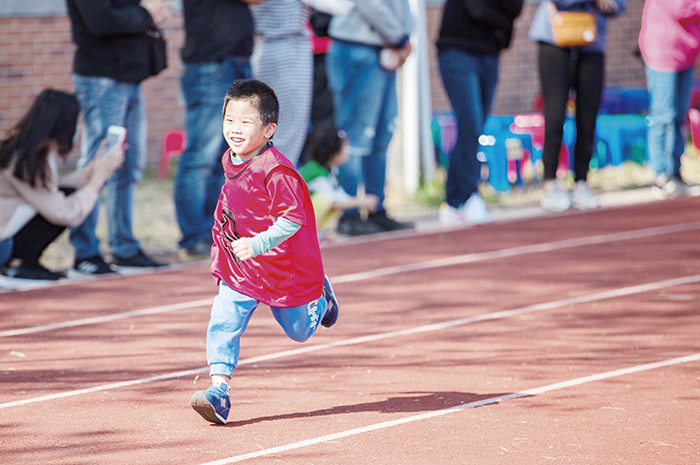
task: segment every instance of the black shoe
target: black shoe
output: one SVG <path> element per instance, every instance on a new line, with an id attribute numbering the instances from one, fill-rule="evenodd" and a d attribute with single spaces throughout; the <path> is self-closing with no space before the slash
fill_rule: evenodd
<path id="1" fill-rule="evenodd" d="M 14 267 L 2 268 L 2 274 L 9 277 L 14 278 L 33 280 L 49 280 L 54 281 L 65 277 L 65 275 L 51 271 L 38 264 L 26 265 L 22 264 Z"/>
<path id="2" fill-rule="evenodd" d="M 368 222 L 374 224 L 379 227 L 383 231 L 394 231 L 407 229 L 411 229 L 415 226 L 410 222 L 399 222 L 388 216 L 385 211 L 380 211 L 375 213 L 371 213 L 368 218 Z"/>
<path id="3" fill-rule="evenodd" d="M 355 236 L 379 233 L 383 231 L 380 227 L 373 223 L 363 220 L 358 216 L 351 217 L 341 217 L 337 226 L 337 232 L 344 235 Z"/>
<path id="4" fill-rule="evenodd" d="M 100 275 L 113 273 L 117 272 L 99 255 L 95 255 L 84 259 L 76 259 L 73 268 L 78 272 L 85 275 Z"/>
<path id="5" fill-rule="evenodd" d="M 112 262 L 115 265 L 125 267 L 159 267 L 166 265 L 163 263 L 157 262 L 151 258 L 144 254 L 144 253 L 140 248 L 135 255 L 128 257 L 121 257 L 114 255 Z"/>

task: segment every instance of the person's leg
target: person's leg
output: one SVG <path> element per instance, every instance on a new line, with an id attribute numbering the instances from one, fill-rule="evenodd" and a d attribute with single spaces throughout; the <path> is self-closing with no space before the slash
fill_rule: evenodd
<path id="1" fill-rule="evenodd" d="M 566 113 L 566 109 L 571 81 L 571 60 L 569 51 L 549 44 L 538 43 L 538 59 L 539 73 L 544 106 L 545 130 L 545 136 L 543 152 L 544 174 L 544 180 L 555 180 L 563 134 L 563 127 Z"/>
<path id="2" fill-rule="evenodd" d="M 207 333 L 207 359 L 210 370 L 210 377 L 221 376 L 230 378 L 237 366 L 240 349 L 240 337 L 246 329 L 249 321 L 258 304 L 257 301 L 230 288 L 222 282 L 219 286 L 219 291 L 213 302 Z"/>
<path id="3" fill-rule="evenodd" d="M 648 147 L 651 167 L 656 178 L 664 177 L 670 178 L 674 175 L 673 156 L 673 149 L 675 145 L 674 134 L 674 121 L 676 117 L 677 87 L 676 89 L 677 74 L 656 71 L 647 66 L 646 70 L 647 86 L 650 93 L 650 124 L 648 132 Z"/>
<path id="4" fill-rule="evenodd" d="M 574 86 L 576 90 L 576 125 L 577 133 L 574 154 L 574 169 L 575 181 L 586 181 L 593 150 L 596 122 L 602 96 L 604 77 L 604 57 L 602 53 L 579 53 L 575 66 Z"/>
<path id="5" fill-rule="evenodd" d="M 239 72 L 237 63 L 227 60 L 220 63 L 212 63 L 192 65 L 184 64 L 185 72 L 181 77 L 181 87 L 186 107 L 185 122 L 187 137 L 186 147 L 180 158 L 174 182 L 174 197 L 177 219 L 182 235 L 179 245 L 184 249 L 191 248 L 200 241 L 210 238 L 213 221 L 213 210 L 224 178 L 221 163 L 221 157 L 226 146 L 221 129 L 221 116 L 223 96 L 235 78 L 247 77 L 250 73 Z"/>
<path id="6" fill-rule="evenodd" d="M 362 167 L 362 179 L 364 180 L 365 192 L 377 196 L 379 200 L 376 211 L 384 211 L 383 203 L 385 198 L 386 170 L 387 151 L 396 127 L 395 120 L 398 113 L 398 105 L 396 89 L 396 73 L 378 70 L 382 73 L 378 75 L 374 92 L 381 105 L 377 108 L 375 134 L 373 140 L 367 142 L 371 144 L 370 152 L 366 155 L 361 157 Z"/>
<path id="7" fill-rule="evenodd" d="M 693 82 L 693 68 L 678 72 L 677 83 L 677 92 L 675 105 L 674 132 L 674 147 L 673 152 L 674 174 L 676 178 L 681 179 L 680 169 L 681 167 L 681 157 L 685 150 L 685 144 L 686 140 L 682 131 L 686 116 L 688 112 Z"/>
<path id="8" fill-rule="evenodd" d="M 21 260 L 22 264 L 26 266 L 31 266 L 38 265 L 39 259 L 44 251 L 67 227 L 53 224 L 48 221 L 40 215 L 37 215 L 20 229 L 13 238 L 13 247 L 11 257 Z"/>
<path id="9" fill-rule="evenodd" d="M 453 208 L 460 208 L 477 189 L 480 178 L 481 164 L 477 159 L 478 139 L 483 130 L 485 119 L 489 111 L 497 77 L 497 69 L 481 69 L 485 64 L 478 56 L 452 49 L 440 54 L 439 59 L 440 71 L 444 85 L 457 119 L 458 133 L 456 144 L 450 155 L 445 196 L 446 203 Z M 492 79 L 491 83 L 485 81 Z M 491 75 L 494 71 L 496 76 Z"/>
<path id="10" fill-rule="evenodd" d="M 252 315 L 258 304 L 256 300 L 241 294 L 222 283 L 219 286 L 219 292 L 213 302 L 207 334 L 207 360 L 209 365 L 212 384 L 208 389 L 196 392 L 191 399 L 191 407 L 206 420 L 214 423 L 225 424 L 231 405 L 229 394 L 229 384 L 232 373 L 237 367 L 240 348 L 240 338 L 245 330 Z"/>
<path id="11" fill-rule="evenodd" d="M 121 95 L 127 93 L 126 112 L 121 123 L 115 123 L 125 126 L 127 130 L 125 160 L 121 167 L 115 172 L 106 185 L 106 208 L 108 223 L 108 236 L 113 255 L 120 258 L 132 257 L 138 254 L 140 250 L 140 242 L 134 237 L 132 221 L 133 217 L 134 195 L 137 182 L 141 179 L 145 166 L 146 159 L 147 125 L 145 104 L 140 85 L 118 83 L 119 92 L 115 93 L 117 105 L 122 103 Z M 120 111 L 115 111 L 114 116 L 120 115 Z"/>
<path id="12" fill-rule="evenodd" d="M 379 64 L 377 51 L 374 47 L 334 42 L 327 56 L 327 72 L 329 85 L 333 92 L 336 112 L 336 126 L 347 133 L 349 142 L 350 161 L 340 168 L 340 182 L 345 191 L 352 196 L 357 195 L 358 185 L 363 179 L 362 157 L 370 155 L 375 143 L 379 118 L 385 101 L 388 83 L 393 77 L 393 73 L 382 69 Z M 376 185 L 370 186 L 382 200 L 384 195 L 382 180 L 381 189 Z M 344 216 L 358 215 L 357 210 L 348 210 Z M 388 120 L 391 115 L 387 112 L 384 118 Z M 374 164 L 379 164 L 379 160 L 374 160 Z"/>
<path id="13" fill-rule="evenodd" d="M 328 307 L 328 302 L 323 296 L 318 299 L 301 306 L 280 308 L 281 307 L 271 307 L 273 315 L 285 332 L 288 337 L 297 342 L 304 342 L 310 338 L 315 332 L 324 316 Z"/>
<path id="14" fill-rule="evenodd" d="M 204 207 L 208 219 L 212 218 L 225 178 L 221 158 L 222 154 L 228 147 L 222 136 L 222 144 L 212 163 L 207 185 L 206 197 Z M 235 80 L 242 79 L 249 79 L 252 75 L 250 63 L 248 59 L 241 59 L 234 57 L 230 57 L 226 60 L 229 66 L 228 76 L 220 80 L 220 92 L 218 108 L 222 107 L 223 96 Z M 206 240 L 211 241 L 211 227 L 206 232 Z M 221 133 L 221 111 L 216 119 L 219 123 L 219 130 Z"/>
<path id="15" fill-rule="evenodd" d="M 83 128 L 81 140 L 81 154 L 77 167 L 83 167 L 94 157 L 106 133 L 107 127 L 111 124 L 122 125 L 126 114 L 127 98 L 115 89 L 116 82 L 108 78 L 87 77 L 74 75 L 74 85 L 77 98 L 80 104 L 83 121 Z M 100 255 L 99 240 L 95 233 L 98 218 L 99 204 L 98 202 L 91 213 L 81 225 L 71 229 L 70 240 L 75 250 L 76 261 Z"/>
<path id="16" fill-rule="evenodd" d="M 11 258 L 13 246 L 13 241 L 12 237 L 10 237 L 0 241 L 0 267 L 3 267 L 7 265 Z"/>

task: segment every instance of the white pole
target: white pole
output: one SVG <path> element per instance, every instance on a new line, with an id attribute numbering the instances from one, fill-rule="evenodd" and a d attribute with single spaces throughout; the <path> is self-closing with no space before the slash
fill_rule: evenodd
<path id="1" fill-rule="evenodd" d="M 407 194 L 415 194 L 420 185 L 422 171 L 424 181 L 433 180 L 435 168 L 430 124 L 432 111 L 430 97 L 430 87 L 428 61 L 426 13 L 425 0 L 409 0 L 416 26 L 411 39 L 413 51 L 401 69 L 401 97 L 402 150 L 403 184 Z"/>

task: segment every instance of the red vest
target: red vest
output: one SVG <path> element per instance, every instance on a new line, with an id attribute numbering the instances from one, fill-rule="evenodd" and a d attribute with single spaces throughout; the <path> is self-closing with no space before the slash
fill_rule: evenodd
<path id="1" fill-rule="evenodd" d="M 230 149 L 224 153 L 222 160 L 226 177 L 214 215 L 213 239 L 211 272 L 214 277 L 225 282 L 231 288 L 260 302 L 277 307 L 291 307 L 305 304 L 319 298 L 322 294 L 324 274 L 313 209 L 308 187 L 292 163 L 272 146 L 251 160 L 237 167 L 230 162 Z M 302 226 L 297 232 L 278 246 L 265 253 L 241 262 L 237 261 L 229 246 L 231 240 L 241 237 L 251 237 L 268 229 L 280 216 Z"/>

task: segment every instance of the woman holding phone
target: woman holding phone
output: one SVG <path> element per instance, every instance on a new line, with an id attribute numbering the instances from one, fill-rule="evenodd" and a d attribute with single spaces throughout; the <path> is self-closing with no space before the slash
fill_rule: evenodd
<path id="1" fill-rule="evenodd" d="M 74 95 L 62 91 L 50 90 L 41 91 L 28 112 L 0 144 L 0 269 L 4 275 L 17 278 L 47 280 L 58 280 L 64 275 L 48 270 L 39 264 L 39 258 L 48 245 L 55 240 L 66 227 L 80 224 L 92 210 L 98 200 L 98 193 L 112 174 L 123 163 L 123 148 L 121 144 L 116 145 L 84 167 L 59 179 L 58 162 L 66 158 L 72 149 L 79 117 L 79 104 Z"/>

